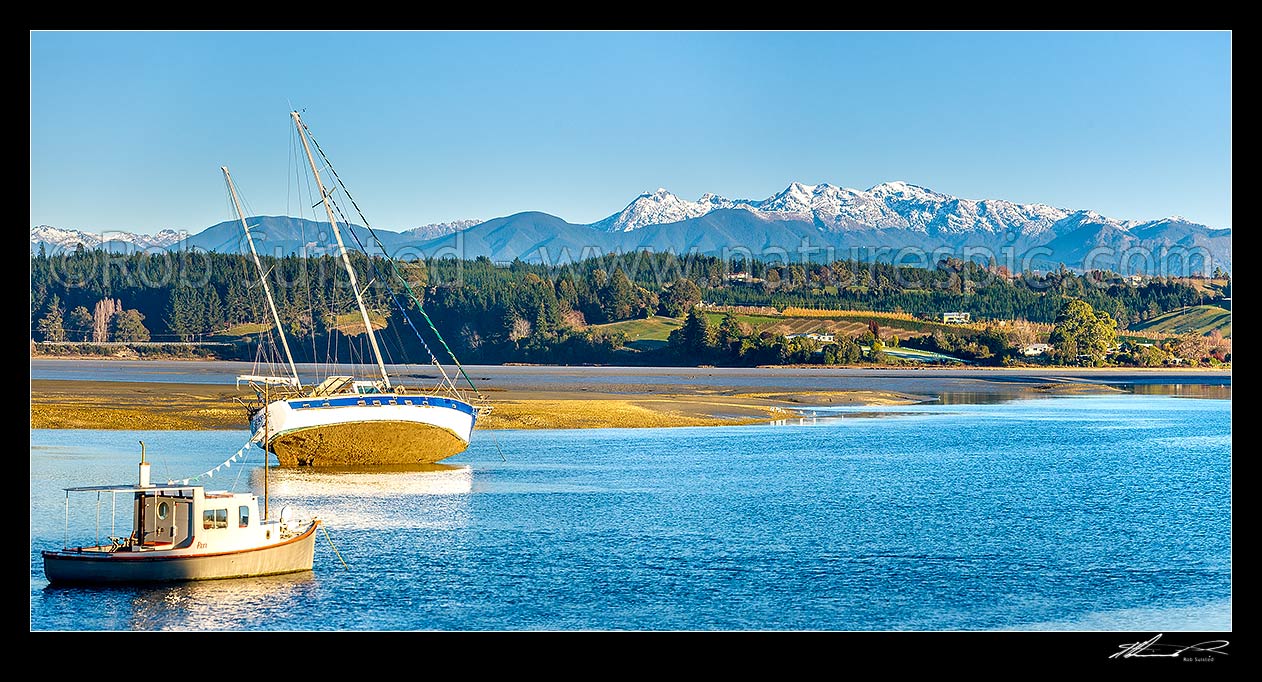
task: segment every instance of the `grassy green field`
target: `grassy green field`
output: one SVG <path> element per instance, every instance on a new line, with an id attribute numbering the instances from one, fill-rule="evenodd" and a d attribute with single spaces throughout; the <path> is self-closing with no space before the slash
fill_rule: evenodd
<path id="1" fill-rule="evenodd" d="M 790 317 L 744 314 L 736 314 L 737 320 L 757 333 L 768 331 L 784 335 L 809 333 L 822 331 L 854 337 L 862 334 L 868 327 L 868 321 L 874 318 L 881 327 L 883 336 L 891 334 L 904 338 L 924 336 L 936 328 L 961 334 L 971 334 L 975 331 L 966 327 L 941 324 L 927 321 L 893 319 L 869 316 L 857 313 L 823 317 Z M 718 325 L 724 317 L 724 313 L 706 313 L 711 325 Z"/>
<path id="2" fill-rule="evenodd" d="M 1224 289 L 1230 280 L 1226 279 L 1180 278 L 1175 278 L 1174 281 L 1191 286 L 1199 292 L 1214 295 L 1221 295 Z"/>
<path id="3" fill-rule="evenodd" d="M 358 312 L 351 312 L 338 315 L 336 319 L 336 329 L 346 335 L 353 336 L 364 334 L 364 327 L 361 314 Z M 388 326 L 388 322 L 386 318 L 374 312 L 370 312 L 369 317 L 374 331 L 386 328 Z"/>
<path id="4" fill-rule="evenodd" d="M 967 364 L 964 360 L 948 355 L 920 349 L 899 347 L 898 348 L 886 347 L 885 352 L 890 355 L 901 358 L 926 362 L 939 362 Z"/>
<path id="5" fill-rule="evenodd" d="M 610 332 L 619 331 L 625 334 L 627 347 L 639 350 L 649 350 L 665 345 L 670 332 L 682 325 L 682 320 L 663 316 L 654 316 L 649 318 L 637 319 L 598 325 L 591 325 L 590 329 Z"/>
<path id="6" fill-rule="evenodd" d="M 217 336 L 232 337 L 239 337 L 261 333 L 272 328 L 271 325 L 258 323 L 242 323 L 230 327 Z"/>
<path id="7" fill-rule="evenodd" d="M 1231 337 L 1231 312 L 1215 306 L 1202 305 L 1183 308 L 1169 312 L 1140 324 L 1134 326 L 1134 329 L 1161 334 L 1177 335 L 1191 332 L 1205 335 L 1217 329 L 1224 337 Z"/>

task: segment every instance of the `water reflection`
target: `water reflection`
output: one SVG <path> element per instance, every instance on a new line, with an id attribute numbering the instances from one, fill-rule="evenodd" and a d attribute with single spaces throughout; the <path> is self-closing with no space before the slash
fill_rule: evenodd
<path id="1" fill-rule="evenodd" d="M 270 515 L 275 516 L 287 506 L 293 518 L 318 517 L 324 521 L 326 530 L 369 529 L 423 529 L 464 527 L 470 522 L 468 507 L 473 485 L 473 471 L 470 465 L 428 464 L 424 465 L 377 467 L 310 467 L 288 468 L 272 467 L 267 470 L 267 490 L 270 502 Z M 255 494 L 263 495 L 265 471 L 260 467 L 252 471 L 250 485 Z"/>
<path id="2" fill-rule="evenodd" d="M 153 585 L 81 586 L 46 586 L 42 592 L 50 601 L 63 599 L 69 602 L 92 602 L 113 624 L 112 629 L 146 631 L 175 630 L 221 630 L 244 629 L 265 623 L 270 614 L 284 605 L 305 599 L 318 584 L 313 570 L 288 574 L 221 580 L 183 582 Z"/>
<path id="3" fill-rule="evenodd" d="M 373 467 L 308 467 L 288 468 L 272 467 L 268 469 L 268 491 L 271 496 L 300 498 L 323 497 L 365 496 L 374 497 L 408 495 L 451 495 L 466 494 L 472 491 L 472 468 L 467 465 L 422 464 Z M 251 486 L 257 493 L 262 494 L 264 483 L 264 470 L 259 468 L 251 472 Z"/>
<path id="4" fill-rule="evenodd" d="M 891 418 L 915 415 L 936 415 L 947 414 L 943 412 L 937 412 L 901 409 L 894 407 L 884 410 L 840 408 L 836 409 L 804 410 L 799 411 L 800 416 L 768 422 L 768 426 L 823 426 L 833 424 L 843 420 L 856 419 Z"/>
<path id="5" fill-rule="evenodd" d="M 1021 398 L 1044 397 L 1039 395 L 1024 394 L 1016 392 L 959 392 L 945 391 L 940 393 L 937 400 L 925 401 L 929 403 L 944 405 L 963 405 L 998 404 Z"/>
<path id="6" fill-rule="evenodd" d="M 1169 395 L 1185 397 L 1221 399 L 1231 399 L 1231 388 L 1230 384 L 1215 385 L 1211 384 L 1136 384 L 1130 387 L 1133 393 L 1143 395 Z"/>

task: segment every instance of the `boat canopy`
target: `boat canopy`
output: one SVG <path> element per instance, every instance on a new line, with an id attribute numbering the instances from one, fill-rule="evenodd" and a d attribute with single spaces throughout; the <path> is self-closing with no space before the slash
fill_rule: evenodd
<path id="1" fill-rule="evenodd" d="M 133 485 L 104 485 L 100 486 L 87 486 L 67 488 L 62 489 L 66 492 L 99 492 L 122 493 L 149 492 L 157 492 L 164 493 L 168 492 L 189 491 L 201 487 L 192 485 L 139 486 Z"/>

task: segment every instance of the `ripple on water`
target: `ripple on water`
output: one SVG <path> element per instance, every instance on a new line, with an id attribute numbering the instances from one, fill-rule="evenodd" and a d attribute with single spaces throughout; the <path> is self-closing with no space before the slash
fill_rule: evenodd
<path id="1" fill-rule="evenodd" d="M 1123 394 L 971 404 L 849 409 L 872 414 L 820 420 L 810 428 L 767 426 L 498 432 L 497 441 L 481 438 L 443 467 L 420 470 L 269 470 L 267 482 L 273 515 L 282 507 L 324 519 L 330 535 L 317 541 L 314 572 L 288 580 L 249 580 L 167 587 L 92 589 L 46 589 L 39 549 L 61 546 L 65 526 L 63 486 L 135 481 L 139 439 L 145 439 L 160 477 L 200 472 L 220 463 L 249 437 L 245 432 L 31 432 L 31 630 L 513 630 L 517 629 L 994 630 L 1229 630 L 1232 583 L 1231 410 L 1229 401 Z M 261 468 L 254 456 L 214 482 L 262 494 Z M 94 533 L 91 499 L 69 529 L 71 537 Z"/>

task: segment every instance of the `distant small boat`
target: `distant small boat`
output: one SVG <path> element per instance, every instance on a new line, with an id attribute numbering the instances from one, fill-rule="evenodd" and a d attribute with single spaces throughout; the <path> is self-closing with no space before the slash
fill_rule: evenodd
<path id="1" fill-rule="evenodd" d="M 312 570 L 315 538 L 320 519 L 293 520 L 284 508 L 276 520 L 267 520 L 267 498 L 264 494 L 264 514 L 261 518 L 256 494 L 209 491 L 198 485 L 152 485 L 142 443 L 138 484 L 67 488 L 67 528 L 69 526 L 69 493 L 97 493 L 97 544 L 42 552 L 45 576 L 53 584 L 137 583 L 221 579 L 293 573 Z M 114 536 L 114 518 L 117 496 L 126 496 L 131 509 L 119 510 L 131 515 L 131 531 L 128 535 Z M 109 493 L 111 528 L 108 544 L 99 538 L 102 493 Z"/>

